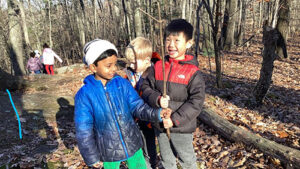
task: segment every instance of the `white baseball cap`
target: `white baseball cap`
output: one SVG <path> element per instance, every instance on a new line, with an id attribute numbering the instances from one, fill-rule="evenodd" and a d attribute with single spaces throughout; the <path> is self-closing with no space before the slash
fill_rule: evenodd
<path id="1" fill-rule="evenodd" d="M 116 48 L 113 44 L 106 40 L 99 39 L 95 39 L 95 40 L 89 42 L 85 44 L 84 49 L 83 47 L 83 52 L 85 56 L 84 55 L 84 60 L 85 64 L 89 65 L 94 63 L 95 60 L 98 59 L 99 55 L 100 57 L 102 53 L 110 49 L 115 50 L 115 51 L 118 55 L 118 52 Z"/>

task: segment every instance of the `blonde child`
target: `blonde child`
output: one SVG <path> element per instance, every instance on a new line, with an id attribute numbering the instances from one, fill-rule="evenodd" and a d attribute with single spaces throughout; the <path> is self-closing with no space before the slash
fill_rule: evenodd
<path id="1" fill-rule="evenodd" d="M 147 69 L 151 66 L 152 50 L 152 44 L 150 40 L 143 37 L 138 37 L 133 40 L 130 43 L 127 47 L 125 51 L 125 57 L 129 62 L 129 66 L 125 70 L 127 78 L 131 83 L 138 93 L 140 93 L 140 87 L 147 75 Z M 145 159 L 146 160 L 147 168 L 156 168 L 156 160 L 157 152 L 156 154 L 155 136 L 154 131 L 152 127 L 150 122 L 138 120 L 138 122 L 142 135 L 144 139 L 144 147 L 143 147 Z"/>

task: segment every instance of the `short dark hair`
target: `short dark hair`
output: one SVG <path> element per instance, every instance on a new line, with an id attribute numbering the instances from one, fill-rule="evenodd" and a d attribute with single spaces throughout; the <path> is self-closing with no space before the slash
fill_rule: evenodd
<path id="1" fill-rule="evenodd" d="M 30 57 L 34 58 L 35 57 L 35 53 L 34 52 L 30 52 L 29 56 L 30 54 Z"/>
<path id="2" fill-rule="evenodd" d="M 43 48 L 49 48 L 49 45 L 46 43 L 44 43 L 43 46 Z"/>
<path id="3" fill-rule="evenodd" d="M 98 66 L 98 62 L 104 59 L 113 55 L 116 55 L 117 57 L 117 52 L 116 51 L 112 49 L 109 49 L 107 50 L 100 55 L 94 62 L 93 64 L 96 66 Z"/>
<path id="4" fill-rule="evenodd" d="M 183 32 L 185 36 L 187 41 L 193 38 L 193 26 L 188 22 L 184 19 L 175 19 L 170 22 L 165 29 L 164 35 L 164 39 L 170 35 L 173 34 L 177 34 L 181 32 Z"/>

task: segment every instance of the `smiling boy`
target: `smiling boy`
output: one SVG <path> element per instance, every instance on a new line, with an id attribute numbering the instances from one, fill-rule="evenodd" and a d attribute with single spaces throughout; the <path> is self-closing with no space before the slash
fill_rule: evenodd
<path id="1" fill-rule="evenodd" d="M 158 61 L 150 71 L 147 77 L 142 84 L 142 98 L 150 105 L 155 108 L 162 107 L 164 108 L 169 107 L 173 112 L 171 116 L 171 120 L 167 121 L 168 125 L 164 122 L 164 126 L 170 126 L 170 141 L 167 137 L 166 130 L 162 127 L 162 123 L 158 123 L 154 124 L 156 135 L 158 139 L 163 166 L 167 169 L 177 169 L 176 160 L 176 156 L 177 156 L 182 168 L 185 169 L 196 169 L 197 167 L 195 153 L 193 147 L 193 132 L 195 131 L 197 123 L 197 117 L 201 111 L 205 95 L 205 86 L 204 81 L 198 68 L 198 60 L 191 55 L 187 55 L 186 51 L 192 46 L 193 42 L 192 38 L 193 34 L 193 26 L 184 19 L 177 19 L 171 21 L 166 28 L 164 38 L 166 51 L 168 55 L 165 58 L 165 63 Z M 163 72 L 167 78 L 166 89 L 167 97 L 162 97 L 163 93 Z M 162 69 L 162 64 L 165 64 L 165 72 Z"/>

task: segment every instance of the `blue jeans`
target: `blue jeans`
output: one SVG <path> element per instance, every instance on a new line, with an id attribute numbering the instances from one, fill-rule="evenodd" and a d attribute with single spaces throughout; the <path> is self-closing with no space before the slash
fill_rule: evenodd
<path id="1" fill-rule="evenodd" d="M 34 73 L 36 74 L 40 74 L 42 72 L 39 70 L 35 70 Z"/>
<path id="2" fill-rule="evenodd" d="M 157 136 L 162 160 L 162 164 L 165 169 L 177 169 L 176 161 L 176 157 L 177 155 L 180 164 L 183 169 L 197 169 L 196 157 L 195 154 L 193 144 L 192 145 L 193 139 L 193 134 L 191 133 L 171 133 L 170 135 L 171 139 L 170 142 L 166 134 L 167 133 L 161 133 L 157 130 L 155 130 Z"/>

